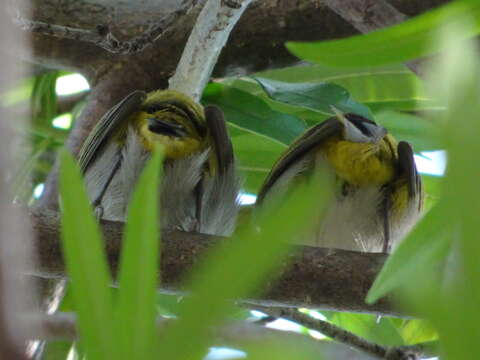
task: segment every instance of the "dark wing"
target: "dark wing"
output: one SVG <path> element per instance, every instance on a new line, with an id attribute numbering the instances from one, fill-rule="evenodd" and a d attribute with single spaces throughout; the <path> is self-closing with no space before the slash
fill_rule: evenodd
<path id="1" fill-rule="evenodd" d="M 414 154 L 412 146 L 408 142 L 400 141 L 397 148 L 399 165 L 401 173 L 406 178 L 408 187 L 409 197 L 412 199 L 418 197 L 419 204 L 419 210 L 422 205 L 422 183 L 421 178 L 417 170 L 414 160 Z"/>
<path id="2" fill-rule="evenodd" d="M 313 148 L 321 144 L 322 142 L 335 135 L 340 134 L 343 126 L 335 117 L 333 117 L 309 129 L 292 143 L 286 151 L 276 163 L 265 180 L 257 196 L 257 204 L 260 204 L 266 194 L 269 190 L 282 175 L 286 170 Z"/>
<path id="3" fill-rule="evenodd" d="M 107 140 L 114 132 L 142 103 L 146 96 L 146 92 L 137 90 L 128 95 L 106 113 L 100 120 L 85 141 L 80 151 L 78 160 L 82 173 L 85 173 L 88 168 L 93 162 L 105 144 Z"/>
<path id="4" fill-rule="evenodd" d="M 206 123 L 213 140 L 213 147 L 218 163 L 219 173 L 223 174 L 232 166 L 234 159 L 233 147 L 227 130 L 226 125 L 222 111 L 217 106 L 205 106 L 205 115 Z"/>

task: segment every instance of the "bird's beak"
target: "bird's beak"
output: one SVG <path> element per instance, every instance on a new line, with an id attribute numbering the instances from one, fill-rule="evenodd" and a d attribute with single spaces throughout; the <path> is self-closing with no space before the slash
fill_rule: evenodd
<path id="1" fill-rule="evenodd" d="M 346 126 L 347 122 L 348 121 L 344 115 L 344 113 L 340 110 L 335 107 L 336 106 L 331 105 L 330 107 L 334 113 L 335 115 L 341 123 L 345 126 Z"/>
<path id="2" fill-rule="evenodd" d="M 167 136 L 176 137 L 184 137 L 187 133 L 182 125 L 173 123 L 155 118 L 147 118 L 148 124 L 148 129 L 153 132 L 159 134 Z"/>

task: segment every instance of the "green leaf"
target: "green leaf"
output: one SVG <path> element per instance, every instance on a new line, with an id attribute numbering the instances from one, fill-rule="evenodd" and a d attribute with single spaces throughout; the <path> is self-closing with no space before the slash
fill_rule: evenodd
<path id="1" fill-rule="evenodd" d="M 442 44 L 437 42 L 438 32 L 444 27 L 453 23 L 462 24 L 467 17 L 475 20 L 471 26 L 465 27 L 463 32 L 458 35 L 457 42 L 478 34 L 480 27 L 480 7 L 477 1 L 469 3 L 454 1 L 448 4 L 394 26 L 364 35 L 353 36 L 345 39 L 309 43 L 289 42 L 285 45 L 293 54 L 304 60 L 337 67 L 351 67 L 372 66 L 393 63 L 398 63 L 432 54 L 442 50 Z"/>
<path id="2" fill-rule="evenodd" d="M 257 77 L 255 79 L 263 88 L 268 95 L 273 99 L 277 101 L 293 105 L 300 106 L 319 111 L 329 114 L 334 115 L 331 107 L 332 105 L 344 112 L 354 112 L 372 120 L 372 115 L 368 107 L 354 101 L 350 96 L 347 90 L 340 86 L 332 83 L 289 83 Z"/>
<path id="3" fill-rule="evenodd" d="M 472 349 L 478 348 L 478 325 L 480 318 L 478 311 L 480 300 L 480 269 L 477 262 L 480 257 L 480 245 L 478 238 L 480 203 L 478 155 L 480 148 L 478 137 L 480 126 L 478 121 L 480 88 L 480 72 L 479 49 L 475 42 L 458 43 L 458 34 L 465 30 L 452 28 L 445 36 L 448 50 L 441 59 L 441 65 L 435 69 L 436 77 L 432 79 L 432 85 L 447 106 L 444 120 L 446 127 L 445 136 L 448 154 L 448 165 L 443 196 L 444 206 L 448 211 L 443 228 L 449 225 L 453 228 L 453 250 L 446 262 L 448 272 L 442 282 L 442 290 L 433 294 L 435 301 L 443 306 L 434 313 L 430 311 L 427 301 L 423 303 L 424 312 L 430 315 L 432 320 L 439 331 L 445 358 L 452 359 L 475 359 L 479 356 Z"/>
<path id="4" fill-rule="evenodd" d="M 289 144 L 306 129 L 306 125 L 304 121 L 294 116 L 278 112 L 273 110 L 261 99 L 246 92 L 218 83 L 212 83 L 207 86 L 203 94 L 202 102 L 219 106 L 223 110 L 227 122 L 233 126 L 238 127 L 249 132 L 267 137 L 285 145 Z"/>
<path id="5" fill-rule="evenodd" d="M 330 82 L 344 87 L 356 101 L 368 106 L 373 112 L 383 109 L 407 111 L 433 109 L 441 108 L 441 104 L 426 92 L 424 83 L 404 65 L 400 65 L 376 67 L 351 68 L 333 68 L 320 65 L 302 65 L 267 71 L 254 74 L 253 77 L 259 77 L 291 83 L 306 83 Z M 249 78 L 226 78 L 224 83 L 256 95 L 264 96 L 261 87 Z M 275 109 L 280 111 L 294 114 L 304 119 L 298 112 L 296 108 L 290 106 L 289 110 L 279 110 L 276 106 Z M 273 106 L 274 102 L 270 101 L 268 105 Z"/>
<path id="6" fill-rule="evenodd" d="M 64 360 L 68 359 L 68 355 L 72 349 L 73 343 L 69 341 L 48 341 L 44 346 L 43 353 L 41 358 L 45 360 Z"/>
<path id="7" fill-rule="evenodd" d="M 373 303 L 391 291 L 399 287 L 409 283 L 412 279 L 418 278 L 418 274 L 424 272 L 428 269 L 433 272 L 442 263 L 450 248 L 450 242 L 449 231 L 445 227 L 444 223 L 445 219 L 445 209 L 439 204 L 427 213 L 420 223 L 416 226 L 412 232 L 398 247 L 388 258 L 385 264 L 368 293 L 366 300 L 369 304 Z"/>
<path id="8" fill-rule="evenodd" d="M 246 191 L 252 193 L 256 193 L 273 165 L 285 148 L 281 145 L 264 137 L 245 132 L 241 135 L 232 137 L 232 141 L 239 169 L 245 177 L 243 186 Z"/>
<path id="9" fill-rule="evenodd" d="M 282 259 L 286 254 L 289 247 L 288 243 L 296 234 L 313 220 L 314 215 L 312 209 L 318 207 L 318 200 L 324 198 L 319 192 L 323 187 L 321 183 L 314 191 L 300 191 L 288 199 L 269 217 L 262 224 L 261 231 L 255 226 L 245 228 L 238 235 L 234 236 L 227 241 L 221 242 L 197 268 L 192 271 L 192 276 L 190 296 L 182 302 L 178 320 L 169 329 L 161 341 L 162 356 L 168 359 L 173 357 L 178 360 L 200 358 L 204 350 L 209 344 L 211 333 L 209 329 L 220 322 L 231 313 L 233 306 L 232 299 L 250 296 L 261 289 L 261 285 L 266 278 L 268 274 L 273 275 L 275 267 L 283 263 Z"/>
<path id="10" fill-rule="evenodd" d="M 331 322 L 368 340 L 382 345 L 393 346 L 399 346 L 405 344 L 396 327 L 388 317 L 381 317 L 379 320 L 377 315 L 346 313 L 338 312 L 332 317 Z"/>
<path id="11" fill-rule="evenodd" d="M 76 311 L 77 311 L 80 334 L 90 359 L 95 360 L 119 359 L 117 353 L 118 346 L 117 338 L 115 332 L 112 295 L 109 287 L 111 279 L 105 256 L 104 247 L 98 226 L 94 218 L 78 166 L 68 151 L 64 150 L 61 154 L 60 189 L 62 204 L 61 222 L 62 226 L 62 242 L 67 271 L 70 278 Z"/>
<path id="12" fill-rule="evenodd" d="M 31 96 L 31 106 L 33 114 L 34 114 L 33 123 L 40 124 L 49 125 L 49 123 L 57 113 L 57 98 L 55 88 L 57 79 L 60 74 L 60 71 L 51 71 L 35 77 Z"/>
<path id="13" fill-rule="evenodd" d="M 159 242 L 160 236 L 158 223 L 159 215 L 158 203 L 159 176 L 161 169 L 162 159 L 160 154 L 157 150 L 150 159 L 138 181 L 129 206 L 120 261 L 119 280 L 119 289 L 116 309 L 121 339 L 118 345 L 122 350 L 123 359 L 148 359 L 154 357 L 154 343 L 156 335 L 155 323 L 159 261 Z"/>
<path id="14" fill-rule="evenodd" d="M 419 343 L 432 341 L 438 339 L 438 334 L 436 330 L 431 323 L 425 320 L 417 319 L 413 319 L 411 320 L 407 320 L 400 330 L 402 336 L 404 340 L 406 345 L 411 345 Z"/>
<path id="15" fill-rule="evenodd" d="M 407 141 L 413 145 L 415 152 L 418 152 L 441 149 L 443 145 L 439 140 L 441 128 L 434 123 L 421 117 L 409 114 L 386 110 L 375 114 L 375 121 L 386 128 L 398 141 L 402 140 Z"/>

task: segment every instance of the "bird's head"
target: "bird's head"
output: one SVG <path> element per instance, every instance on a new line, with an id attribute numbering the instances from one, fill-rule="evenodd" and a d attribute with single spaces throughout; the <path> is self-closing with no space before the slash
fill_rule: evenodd
<path id="1" fill-rule="evenodd" d="M 139 131 L 143 139 L 145 145 L 150 151 L 157 144 L 163 144 L 166 158 L 182 158 L 202 149 L 206 146 L 206 129 L 204 111 L 202 107 L 187 96 L 179 92 L 170 90 L 159 90 L 154 92 L 149 93 L 146 99 L 141 106 L 138 116 Z"/>
<path id="2" fill-rule="evenodd" d="M 359 115 L 351 113 L 345 114 L 333 107 L 332 108 L 335 113 L 338 120 L 343 126 L 343 136 L 345 140 L 358 143 L 370 143 L 377 144 L 387 135 L 388 131 L 384 128 L 374 122 Z"/>

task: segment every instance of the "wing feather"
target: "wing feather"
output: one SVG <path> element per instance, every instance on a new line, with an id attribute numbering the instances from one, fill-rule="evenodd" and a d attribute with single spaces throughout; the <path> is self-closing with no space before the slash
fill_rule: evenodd
<path id="1" fill-rule="evenodd" d="M 232 166 L 234 159 L 233 147 L 229 136 L 222 111 L 217 106 L 205 106 L 205 115 L 207 127 L 208 127 L 213 140 L 213 151 L 214 151 L 218 162 L 219 174 L 222 175 Z"/>
<path id="2" fill-rule="evenodd" d="M 257 204 L 260 204 L 269 190 L 285 172 L 305 155 L 309 151 L 331 137 L 341 132 L 342 126 L 340 122 L 335 118 L 331 118 L 319 124 L 314 126 L 308 130 L 293 142 L 286 151 L 276 163 L 265 180 L 261 188 L 257 197 Z"/>
<path id="3" fill-rule="evenodd" d="M 146 92 L 137 90 L 128 95 L 112 108 L 101 118 L 84 143 L 80 152 L 78 160 L 82 173 L 85 173 L 89 167 L 96 159 L 100 154 L 108 139 L 123 123 L 140 105 L 146 97 Z"/>
<path id="4" fill-rule="evenodd" d="M 422 204 L 421 204 L 423 196 L 422 195 L 422 183 L 421 178 L 417 170 L 416 165 L 414 159 L 414 154 L 412 146 L 408 142 L 400 141 L 397 148 L 398 154 L 398 159 L 401 173 L 406 177 L 408 189 L 409 197 L 412 199 L 418 199 L 418 205 L 419 209 L 421 208 Z"/>

